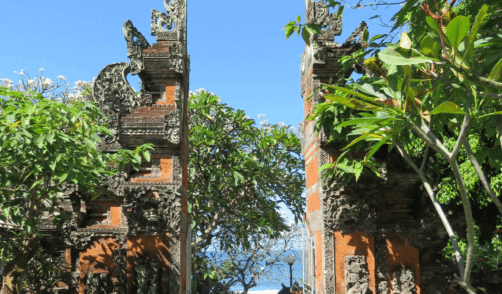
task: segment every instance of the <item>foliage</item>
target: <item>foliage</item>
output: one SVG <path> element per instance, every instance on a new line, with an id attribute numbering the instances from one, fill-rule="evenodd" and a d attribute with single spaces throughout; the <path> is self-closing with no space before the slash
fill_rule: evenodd
<path id="1" fill-rule="evenodd" d="M 475 237 L 472 205 L 477 210 L 484 206 L 493 205 L 502 213 L 502 205 L 494 188 L 498 186 L 501 172 L 502 112 L 502 88 L 501 71 L 502 67 L 500 13 L 500 0 L 490 8 L 481 1 L 465 1 L 461 7 L 454 8 L 455 1 L 408 1 L 394 17 L 396 29 L 406 25 L 410 26 L 409 35 L 404 31 L 398 44 L 382 44 L 368 45 L 364 52 L 357 52 L 340 60 L 343 71 L 363 65 L 364 76 L 357 81 L 341 80 L 332 85 L 323 85 L 325 102 L 317 105 L 311 119 L 316 119 L 317 128 L 323 127 L 331 141 L 346 141 L 345 152 L 336 162 L 323 166 L 324 174 L 332 179 L 343 180 L 357 179 L 362 173 L 378 173 L 377 167 L 381 161 L 382 147 L 387 145 L 389 151 L 394 150 L 418 173 L 449 235 L 461 277 L 456 281 L 470 293 L 474 291 L 471 285 L 470 275 L 475 262 Z M 440 175 L 439 198 L 444 204 L 454 200 L 463 206 L 467 231 L 465 272 L 463 266 L 463 260 L 456 237 L 447 218 L 438 202 L 430 181 L 423 170 L 437 168 Z M 492 219 L 491 240 L 497 220 Z M 366 155 L 356 156 L 362 149 Z M 371 50 L 373 56 L 364 60 Z M 428 156 L 431 152 L 435 160 Z"/>
<path id="2" fill-rule="evenodd" d="M 250 249 L 252 245 L 249 236 L 262 236 L 273 237 L 289 229 L 277 210 L 280 203 L 284 203 L 293 213 L 297 222 L 304 212 L 304 183 L 303 164 L 299 139 L 292 129 L 284 125 L 270 125 L 265 120 L 261 122 L 262 128 L 257 127 L 254 120 L 248 118 L 242 110 L 235 110 L 220 101 L 219 97 L 203 90 L 191 94 L 189 100 L 190 145 L 189 150 L 189 212 L 192 217 L 192 230 L 196 233 L 192 244 L 194 253 L 204 251 L 217 239 L 220 250 L 228 250 L 241 246 L 246 249 Z"/>
<path id="3" fill-rule="evenodd" d="M 54 99 L 46 99 L 38 92 L 13 90 L 8 87 L 0 86 L 0 124 L 0 176 L 0 207 L 1 211 L 0 220 L 15 225 L 26 241 L 20 247 L 25 249 L 14 253 L 4 267 L 6 273 L 13 273 L 14 283 L 20 282 L 19 278 L 26 274 L 27 267 L 39 248 L 40 226 L 43 219 L 52 220 L 55 225 L 69 217 L 69 212 L 59 209 L 62 200 L 61 193 L 65 184 L 75 184 L 82 190 L 93 193 L 96 198 L 99 194 L 97 190 L 104 176 L 114 176 L 129 163 L 134 169 L 140 165 L 142 155 L 148 158 L 151 145 L 143 145 L 134 150 L 120 150 L 116 153 L 102 153 L 96 149 L 96 143 L 101 142 L 99 135 L 111 134 L 104 123 L 106 118 L 94 104 L 75 101 L 64 103 Z"/>
<path id="4" fill-rule="evenodd" d="M 287 253 L 293 251 L 294 256 L 296 251 L 300 246 L 301 226 L 291 224 L 289 230 L 280 234 L 272 239 L 265 234 L 258 234 L 249 236 L 250 247 L 247 249 L 242 246 L 233 247 L 222 250 L 218 249 L 218 242 L 213 242 L 212 246 L 207 248 L 196 257 L 195 262 L 199 264 L 198 268 L 204 268 L 203 279 L 208 288 L 215 290 L 216 288 L 222 293 L 229 293 L 231 288 L 238 285 L 244 289 L 242 293 L 245 294 L 252 288 L 257 286 L 260 280 L 270 280 L 282 281 L 283 277 L 288 275 L 282 272 L 286 264 L 284 259 Z M 277 275 L 278 272 L 284 274 Z"/>

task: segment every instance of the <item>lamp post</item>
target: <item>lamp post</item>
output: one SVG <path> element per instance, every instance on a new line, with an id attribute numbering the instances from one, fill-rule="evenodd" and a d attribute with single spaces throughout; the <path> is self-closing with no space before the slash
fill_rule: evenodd
<path id="1" fill-rule="evenodd" d="M 292 266 L 294 263 L 296 259 L 296 258 L 293 254 L 286 256 L 286 262 L 289 264 L 290 268 L 290 294 L 292 290 Z"/>

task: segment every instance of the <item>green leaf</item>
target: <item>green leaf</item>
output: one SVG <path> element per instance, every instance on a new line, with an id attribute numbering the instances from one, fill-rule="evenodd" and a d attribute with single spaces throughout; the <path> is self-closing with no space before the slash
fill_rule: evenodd
<path id="1" fill-rule="evenodd" d="M 486 16 L 488 11 L 488 7 L 485 3 L 479 11 L 477 15 L 471 30 L 469 37 L 469 49 L 472 55 L 474 43 L 476 40 L 476 35 L 480 27 L 483 20 Z"/>
<path id="2" fill-rule="evenodd" d="M 440 44 L 436 42 L 433 38 L 427 35 L 422 39 L 422 40 L 420 44 L 420 53 L 424 55 L 436 58 L 438 57 L 438 53 L 440 48 Z"/>
<path id="3" fill-rule="evenodd" d="M 344 6 L 340 6 L 337 12 L 337 19 L 341 19 L 339 18 L 341 17 L 344 10 Z"/>
<path id="4" fill-rule="evenodd" d="M 430 114 L 432 114 L 430 115 L 442 113 L 457 114 L 465 114 L 465 113 L 459 106 L 452 102 L 447 101 L 442 103 L 433 110 L 432 110 Z"/>
<path id="5" fill-rule="evenodd" d="M 380 34 L 378 35 L 377 35 L 370 39 L 369 43 L 370 41 L 370 43 L 376 40 L 386 37 L 388 34 Z"/>
<path id="6" fill-rule="evenodd" d="M 470 19 L 465 16 L 458 16 L 451 20 L 446 29 L 446 33 L 449 40 L 454 50 L 457 50 L 458 46 L 467 34 L 469 30 L 470 26 Z"/>
<path id="7" fill-rule="evenodd" d="M 354 166 L 356 182 L 357 182 L 362 173 L 364 169 L 364 165 L 361 162 L 357 161 Z"/>
<path id="8" fill-rule="evenodd" d="M 291 27 L 287 27 L 286 30 L 285 35 L 286 33 L 286 38 L 289 38 L 294 32 L 294 26 L 289 26 Z"/>
<path id="9" fill-rule="evenodd" d="M 307 45 L 310 45 L 309 34 L 306 28 L 304 27 L 302 30 L 302 37 L 304 41 Z"/>
<path id="10" fill-rule="evenodd" d="M 430 28 L 432 28 L 434 32 L 435 32 L 437 36 L 440 36 L 439 28 L 438 26 L 438 22 L 432 18 L 428 16 L 426 17 L 426 21 Z"/>
<path id="11" fill-rule="evenodd" d="M 361 100 L 354 98 L 347 97 L 343 96 L 339 96 L 332 94 L 327 94 L 323 97 L 329 100 L 334 102 L 339 103 L 345 106 L 353 109 L 366 111 L 381 110 L 379 107 Z"/>
<path id="12" fill-rule="evenodd" d="M 145 150 L 142 154 L 145 159 L 146 162 L 150 162 L 150 160 L 151 156 L 149 151 L 147 150 Z"/>
<path id="13" fill-rule="evenodd" d="M 500 112 L 495 112 L 483 115 L 478 117 L 478 119 L 490 116 L 497 115 L 502 115 L 502 111 L 498 111 Z"/>
<path id="14" fill-rule="evenodd" d="M 301 23 L 301 19 L 300 15 L 297 15 L 297 19 L 296 19 L 298 23 Z"/>
<path id="15" fill-rule="evenodd" d="M 367 153 L 365 157 L 364 162 L 365 164 L 373 155 L 373 154 L 377 152 L 380 148 L 382 146 L 391 138 L 389 137 L 385 137 L 384 139 L 380 140 L 377 144 L 373 145 L 369 152 Z"/>
<path id="16" fill-rule="evenodd" d="M 420 56 L 413 56 L 413 54 L 409 54 L 409 57 L 404 55 L 398 48 L 393 47 L 389 47 L 378 53 L 378 57 L 385 63 L 391 65 L 409 65 L 418 64 L 429 63 L 435 59 L 424 56 L 418 55 Z"/>
<path id="17" fill-rule="evenodd" d="M 59 184 L 63 183 L 66 179 L 68 175 L 68 173 L 66 172 L 62 174 L 59 178 L 59 183 L 57 184 Z"/>
<path id="18" fill-rule="evenodd" d="M 372 134 L 373 134 L 381 128 L 381 126 L 379 125 L 377 126 L 371 130 L 367 132 L 363 132 L 363 134 L 357 138 L 353 140 L 346 146 L 341 150 L 345 150 L 349 148 L 355 144 L 365 139 Z"/>
<path id="19" fill-rule="evenodd" d="M 489 80 L 498 81 L 502 80 L 501 79 L 502 67 L 502 57 L 493 68 L 490 73 L 488 77 Z"/>

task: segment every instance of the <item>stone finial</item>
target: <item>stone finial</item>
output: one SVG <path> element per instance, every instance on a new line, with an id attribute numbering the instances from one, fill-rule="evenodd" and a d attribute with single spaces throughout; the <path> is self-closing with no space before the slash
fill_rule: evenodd
<path id="1" fill-rule="evenodd" d="M 127 42 L 127 47 L 128 55 L 126 55 L 130 58 L 131 68 L 131 74 L 136 74 L 140 72 L 144 68 L 143 55 L 143 50 L 149 47 L 150 45 L 146 39 L 137 29 L 129 19 L 123 24 L 123 30 L 124 36 Z"/>

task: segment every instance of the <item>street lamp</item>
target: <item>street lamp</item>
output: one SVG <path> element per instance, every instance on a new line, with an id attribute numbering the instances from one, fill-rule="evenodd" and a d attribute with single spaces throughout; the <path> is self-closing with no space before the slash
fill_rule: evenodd
<path id="1" fill-rule="evenodd" d="M 290 268 L 290 293 L 292 290 L 292 266 L 294 263 L 296 259 L 296 258 L 293 254 L 286 256 L 286 262 L 289 264 Z"/>

